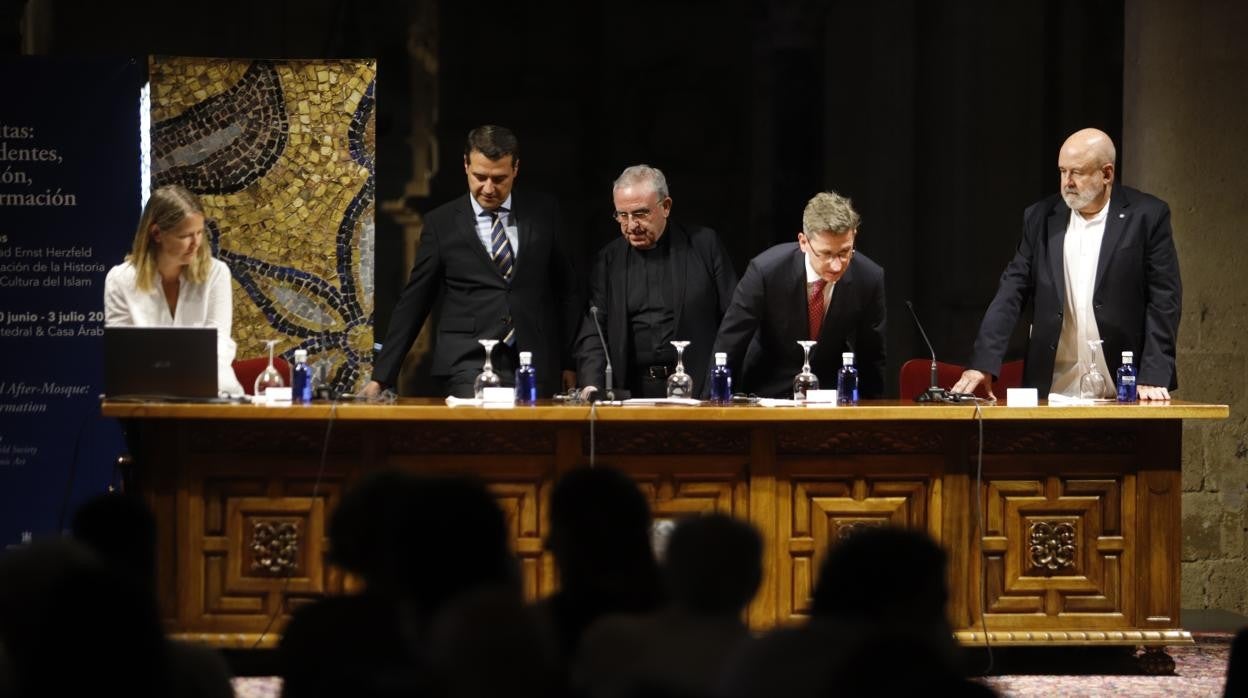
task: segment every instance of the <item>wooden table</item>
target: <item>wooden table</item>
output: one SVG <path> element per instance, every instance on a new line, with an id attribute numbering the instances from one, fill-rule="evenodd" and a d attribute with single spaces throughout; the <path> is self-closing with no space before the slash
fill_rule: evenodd
<path id="1" fill-rule="evenodd" d="M 657 520 L 716 509 L 755 523 L 765 540 L 765 580 L 749 612 L 750 625 L 760 629 L 806 616 L 815 573 L 827 545 L 861 527 L 888 523 L 925 529 L 948 550 L 951 593 L 949 613 L 959 641 L 996 644 L 1159 645 L 1190 643 L 1191 635 L 1179 627 L 1180 589 L 1182 420 L 1227 418 L 1228 406 L 1187 403 L 1011 408 L 881 401 L 835 408 L 561 406 L 552 404 L 504 409 L 447 406 L 435 400 L 403 400 L 393 405 L 346 404 L 281 407 L 104 402 L 103 414 L 124 420 L 136 464 L 127 481 L 153 505 L 159 522 L 159 591 L 164 617 L 174 635 L 226 647 L 270 646 L 292 607 L 344 589 L 343 573 L 327 563 L 326 521 L 345 489 L 367 471 L 393 467 L 415 472 L 473 472 L 487 481 L 504 509 L 530 598 L 550 593 L 555 584 L 553 562 L 543 550 L 550 487 L 562 472 L 594 462 L 630 472 L 650 500 Z M 454 520 L 428 535 L 454 535 Z M 977 467 L 980 427 L 983 433 L 982 474 Z M 982 507 L 983 531 L 977 529 L 977 506 Z"/>

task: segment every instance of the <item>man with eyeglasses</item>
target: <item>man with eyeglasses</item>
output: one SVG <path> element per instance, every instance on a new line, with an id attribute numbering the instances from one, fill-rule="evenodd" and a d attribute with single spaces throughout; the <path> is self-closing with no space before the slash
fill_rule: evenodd
<path id="1" fill-rule="evenodd" d="M 532 192 L 512 192 L 519 166 L 518 141 L 509 129 L 488 124 L 469 132 L 464 149 L 464 167 L 469 193 L 439 207 L 426 216 L 410 279 L 392 313 L 387 336 L 375 364 L 373 378 L 361 393 L 371 398 L 395 383 L 404 358 L 436 302 L 440 301 L 431 374 L 443 382 L 446 395 L 473 397 L 473 383 L 485 359 L 481 339 L 499 340 L 492 353 L 493 367 L 504 385 L 512 384 L 519 351 L 530 351 L 543 398 L 575 383 L 571 340 L 579 322 L 583 295 L 562 243 L 561 217 L 554 199 Z"/>
<path id="2" fill-rule="evenodd" d="M 834 389 L 843 351 L 853 351 L 860 375 L 859 392 L 862 397 L 882 397 L 884 386 L 886 310 L 883 268 L 854 248 L 861 219 L 849 199 L 832 191 L 816 194 L 806 205 L 796 243 L 786 243 L 772 247 L 751 260 L 721 324 L 713 351 L 726 353 L 735 381 L 734 390 L 766 397 L 792 397 L 794 376 L 802 370 L 803 351 L 797 341 L 812 340 L 817 342 L 810 355 L 812 372 L 820 378 L 821 386 Z"/>
<path id="3" fill-rule="evenodd" d="M 614 215 L 622 235 L 600 249 L 590 280 L 590 307 L 598 309 L 598 320 L 605 336 L 614 373 L 614 388 L 626 388 L 633 397 L 666 397 L 666 380 L 676 366 L 676 353 L 671 341 L 689 341 L 683 357 L 686 372 L 695 379 L 695 395 L 703 389 L 697 384 L 708 369 L 712 344 L 720 321 L 737 282 L 737 275 L 717 233 L 710 228 L 679 223 L 671 218 L 672 200 L 664 173 L 645 164 L 626 168 L 613 184 Z M 577 345 L 578 380 L 581 386 L 604 387 L 605 353 L 590 314 L 585 315 Z"/>

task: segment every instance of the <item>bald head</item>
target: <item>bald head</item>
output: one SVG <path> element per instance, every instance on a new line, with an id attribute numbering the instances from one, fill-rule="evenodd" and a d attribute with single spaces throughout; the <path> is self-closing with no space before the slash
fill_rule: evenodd
<path id="1" fill-rule="evenodd" d="M 1069 136 L 1062 147 L 1062 152 L 1078 156 L 1085 156 L 1094 160 L 1097 166 L 1106 164 L 1113 165 L 1116 160 L 1116 151 L 1111 138 L 1101 130 L 1093 128 L 1085 128 Z"/>
<path id="2" fill-rule="evenodd" d="M 1059 153 L 1059 174 L 1061 178 L 1061 194 L 1068 206 L 1086 217 L 1092 216 L 1102 210 L 1107 203 L 1111 192 L 1116 158 L 1116 152 L 1111 138 L 1104 132 L 1093 128 L 1081 129 L 1067 138 Z"/>

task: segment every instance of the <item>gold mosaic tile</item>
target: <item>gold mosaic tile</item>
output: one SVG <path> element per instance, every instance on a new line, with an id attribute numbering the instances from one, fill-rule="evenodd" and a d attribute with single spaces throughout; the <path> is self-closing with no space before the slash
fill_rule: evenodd
<path id="1" fill-rule="evenodd" d="M 373 308 L 373 241 L 375 130 L 374 97 L 376 66 L 374 61 L 248 61 L 189 58 L 152 59 L 153 183 L 179 182 L 203 198 L 217 256 L 230 265 L 235 281 L 233 332 L 242 358 L 264 354 L 264 339 L 281 339 L 278 350 L 289 358 L 296 348 L 308 349 L 309 361 L 340 389 L 358 389 L 371 371 Z"/>

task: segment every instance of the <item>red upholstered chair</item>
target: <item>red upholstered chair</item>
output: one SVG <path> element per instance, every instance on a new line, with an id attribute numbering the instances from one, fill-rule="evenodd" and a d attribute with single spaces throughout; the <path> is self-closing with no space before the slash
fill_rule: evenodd
<path id="1" fill-rule="evenodd" d="M 233 369 L 239 381 L 248 395 L 253 394 L 255 381 L 259 375 L 268 365 L 268 356 L 235 360 L 232 364 Z M 281 375 L 287 386 L 291 386 L 291 373 L 289 364 L 283 357 L 275 356 L 273 361 L 275 367 Z"/>
<path id="2" fill-rule="evenodd" d="M 930 359 L 911 359 L 902 366 L 900 373 L 900 399 L 913 399 L 928 388 L 930 384 Z M 1017 360 L 1004 363 L 1001 368 L 1000 375 L 993 384 L 994 393 L 1003 400 L 1006 389 L 1020 387 L 1022 382 L 1023 360 Z M 956 383 L 964 370 L 963 366 L 937 361 L 937 381 L 939 386 L 948 389 Z M 981 398 L 987 398 L 985 386 L 981 384 L 974 393 Z"/>

